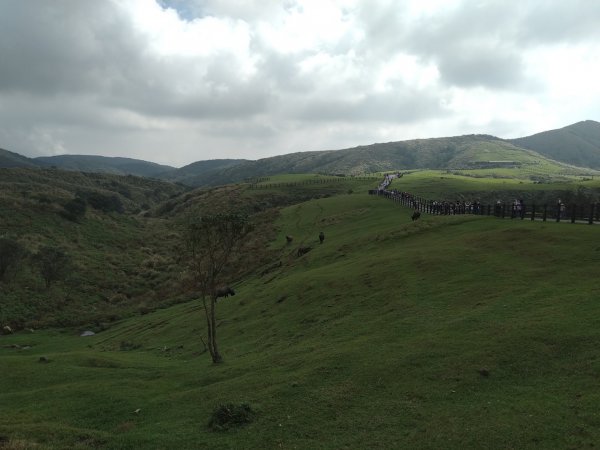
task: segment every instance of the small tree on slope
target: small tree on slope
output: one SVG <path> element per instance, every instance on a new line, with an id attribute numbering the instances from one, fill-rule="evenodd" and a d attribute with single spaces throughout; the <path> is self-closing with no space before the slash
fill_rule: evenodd
<path id="1" fill-rule="evenodd" d="M 208 349 L 215 364 L 223 360 L 218 349 L 216 331 L 216 291 L 220 284 L 224 282 L 223 277 L 227 273 L 229 264 L 242 255 L 247 236 L 251 230 L 251 226 L 246 216 L 235 214 L 217 214 L 194 217 L 187 222 L 185 240 L 188 248 L 190 258 L 189 262 L 195 286 L 199 289 L 204 308 L 207 324 Z"/>

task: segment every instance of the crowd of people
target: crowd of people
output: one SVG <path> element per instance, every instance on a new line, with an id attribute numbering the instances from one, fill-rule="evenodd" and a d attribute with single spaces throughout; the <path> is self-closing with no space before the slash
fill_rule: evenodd
<path id="1" fill-rule="evenodd" d="M 453 201 L 433 201 L 423 199 L 408 192 L 386 189 L 397 174 L 387 175 L 383 181 L 379 186 L 376 193 L 400 202 L 404 205 L 433 214 L 440 215 L 475 214 L 491 214 L 485 208 L 478 200 L 470 201 L 459 200 Z M 513 218 L 524 218 L 526 209 L 523 199 L 515 199 L 510 208 L 510 216 Z M 503 204 L 499 199 L 494 208 L 494 214 L 498 216 L 502 215 Z"/>
<path id="2" fill-rule="evenodd" d="M 387 174 L 385 175 L 383 180 L 380 184 L 378 188 L 379 191 L 385 191 L 388 186 L 392 183 L 393 179 L 402 177 L 402 173 L 398 172 L 399 173 Z"/>

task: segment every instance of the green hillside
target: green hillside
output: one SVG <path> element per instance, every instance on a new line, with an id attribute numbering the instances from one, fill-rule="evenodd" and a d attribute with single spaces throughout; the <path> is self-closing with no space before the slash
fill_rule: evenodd
<path id="1" fill-rule="evenodd" d="M 397 170 L 432 169 L 460 169 L 520 167 L 533 173 L 558 172 L 574 169 L 551 160 L 539 154 L 494 137 L 483 135 L 469 135 L 457 137 L 424 139 L 376 144 L 341 150 L 300 152 L 240 163 L 211 173 L 213 179 L 186 177 L 185 181 L 193 185 L 234 183 L 250 178 L 269 176 L 282 173 L 316 173 L 358 175 L 368 173 Z M 586 172 L 579 169 L 579 173 Z"/>
<path id="2" fill-rule="evenodd" d="M 30 159 L 10 152 L 0 151 L 0 167 L 29 166 L 33 164 L 52 166 L 69 170 L 155 177 L 196 187 L 216 186 L 241 182 L 245 180 L 282 174 L 301 174 L 310 173 L 356 175 L 397 170 L 416 170 L 431 169 L 462 170 L 519 168 L 540 179 L 548 174 L 585 175 L 593 172 L 585 167 L 600 168 L 600 124 L 593 121 L 586 121 L 563 128 L 520 139 L 504 140 L 488 135 L 470 135 L 380 143 L 339 150 L 305 151 L 265 158 L 254 161 L 239 159 L 219 159 L 195 162 L 179 169 L 136 159 L 95 156 L 67 155 Z"/>
<path id="3" fill-rule="evenodd" d="M 155 207 L 187 191 L 183 187 L 165 182 L 130 176 L 125 177 L 105 174 L 95 174 L 45 169 L 0 169 L 0 244 L 18 245 L 21 249 L 21 255 L 0 280 L 0 324 L 17 328 L 62 325 L 100 324 L 134 312 L 145 311 L 173 301 L 164 297 L 166 292 L 176 295 L 174 275 L 178 268 L 173 263 L 172 237 L 164 221 L 149 216 Z M 59 249 L 68 255 L 70 262 L 67 273 L 48 288 L 37 269 L 40 250 L 46 247 Z M 4 261 L 5 246 L 0 245 L 0 262 Z M 69 209 L 70 205 L 83 205 L 82 209 Z"/>
<path id="4" fill-rule="evenodd" d="M 60 156 L 40 157 L 34 159 L 38 164 L 46 166 L 54 166 L 60 169 L 87 172 L 107 173 L 121 175 L 130 175 L 150 177 L 154 177 L 175 170 L 173 167 L 136 159 L 119 157 L 109 157 L 90 155 L 58 155 Z"/>
<path id="5" fill-rule="evenodd" d="M 38 167 L 34 160 L 23 156 L 17 153 L 12 152 L 0 148 L 0 168 L 23 167 L 29 167 L 31 168 Z"/>
<path id="6" fill-rule="evenodd" d="M 200 186 L 224 184 L 221 179 L 221 170 L 246 162 L 248 160 L 238 159 L 214 159 L 216 160 L 198 161 L 180 168 L 160 175 L 160 178 L 178 182 L 190 186 Z"/>
<path id="7" fill-rule="evenodd" d="M 544 155 L 555 160 L 582 167 L 588 167 L 596 169 L 600 169 L 600 123 L 591 120 L 587 120 L 560 129 L 543 132 L 527 137 L 509 140 L 514 144 L 521 147 L 527 148 Z"/>
<path id="8" fill-rule="evenodd" d="M 206 326 L 197 299 L 119 321 L 92 337 L 80 338 L 74 329 L 24 331 L 0 338 L 0 383 L 0 440 L 6 448 L 211 449 L 244 448 L 350 449 L 375 448 L 457 448 L 590 448 L 600 440 L 597 406 L 600 396 L 596 381 L 600 361 L 596 271 L 599 258 L 596 226 L 506 221 L 482 216 L 426 217 L 411 223 L 410 210 L 364 192 L 369 183 L 348 178 L 339 184 L 300 184 L 312 178 L 295 176 L 297 184 L 260 189 L 237 186 L 188 193 L 152 210 L 150 220 L 175 219 L 193 208 L 214 207 L 214 197 L 261 211 L 272 211 L 265 246 L 271 263 L 269 271 L 256 264 L 236 285 L 237 295 L 218 304 L 218 332 L 225 363 L 212 366 L 200 340 Z M 226 431 L 212 431 L 207 425 L 215 406 L 245 403 L 257 414 L 253 423 Z M 301 244 L 313 249 L 299 258 L 295 249 Z M 326 233 L 323 245 L 318 244 L 318 231 Z M 284 235 L 293 235 L 293 244 L 287 244 Z"/>

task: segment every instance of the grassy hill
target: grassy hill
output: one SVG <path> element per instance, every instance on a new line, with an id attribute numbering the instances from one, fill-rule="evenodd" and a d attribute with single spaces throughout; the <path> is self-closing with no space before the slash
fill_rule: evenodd
<path id="1" fill-rule="evenodd" d="M 176 168 L 136 159 L 119 157 L 109 157 L 89 155 L 58 155 L 60 156 L 42 157 L 35 158 L 34 161 L 44 166 L 54 166 L 61 169 L 86 172 L 107 173 L 121 175 L 131 175 L 149 177 L 153 177 L 173 171 Z"/>
<path id="2" fill-rule="evenodd" d="M 223 184 L 220 175 L 221 170 L 246 162 L 248 160 L 238 159 L 215 159 L 217 160 L 198 161 L 183 167 L 160 175 L 160 178 L 178 182 L 190 186 L 197 186 L 216 185 Z"/>
<path id="3" fill-rule="evenodd" d="M 53 325 L 100 324 L 134 312 L 150 309 L 166 302 L 164 295 L 173 285 L 177 266 L 172 264 L 173 252 L 169 247 L 172 243 L 167 226 L 159 219 L 144 216 L 160 204 L 185 192 L 186 188 L 169 183 L 139 177 L 84 173 L 46 169 L 0 169 L 0 238 L 18 244 L 22 249 L 23 256 L 0 281 L 0 323 L 18 328 Z M 37 269 L 38 253 L 44 246 L 60 249 L 70 257 L 71 265 L 64 278 L 47 288 Z M 70 215 L 67 207 L 77 199 L 84 205 L 84 213 L 74 216 Z"/>
<path id="4" fill-rule="evenodd" d="M 195 185 L 208 185 L 240 182 L 245 179 L 268 176 L 284 173 L 318 173 L 356 175 L 368 173 L 397 170 L 432 169 L 472 169 L 480 167 L 522 167 L 533 173 L 559 172 L 574 169 L 529 150 L 517 146 L 492 136 L 480 135 L 470 135 L 457 137 L 426 139 L 376 144 L 341 150 L 301 152 L 244 162 L 210 172 L 211 178 L 187 176 L 183 181 Z M 580 174 L 586 170 L 576 169 Z"/>
<path id="5" fill-rule="evenodd" d="M 346 192 L 352 188 L 365 192 L 375 182 L 351 180 L 326 184 L 291 187 L 283 192 L 277 189 L 251 189 L 249 185 L 229 186 L 192 192 L 180 185 L 139 177 L 54 170 L 0 169 L 0 239 L 7 239 L 23 247 L 25 255 L 7 274 L 4 280 L 0 276 L 0 324 L 19 328 L 54 325 L 104 328 L 118 318 L 136 313 L 141 313 L 189 299 L 188 295 L 180 280 L 183 269 L 180 262 L 184 249 L 178 233 L 181 225 L 191 210 L 211 213 L 232 208 L 252 215 L 259 228 L 254 260 L 257 265 L 269 255 L 263 242 L 273 236 L 273 218 L 279 207 L 311 199 Z M 72 266 L 67 276 L 47 288 L 36 267 L 37 255 L 42 247 L 59 248 L 72 258 Z M 87 206 L 82 216 L 73 217 L 68 213 L 67 206 L 78 198 Z"/>
<path id="6" fill-rule="evenodd" d="M 221 159 L 196 162 L 179 169 L 130 158 L 113 158 L 96 156 L 67 155 L 30 159 L 6 151 L 0 152 L 0 168 L 6 163 L 10 166 L 38 164 L 71 170 L 157 177 L 195 187 L 206 187 L 241 182 L 245 180 L 280 174 L 299 174 L 312 173 L 358 175 L 385 171 L 434 169 L 463 170 L 510 168 L 518 167 L 528 171 L 539 178 L 548 173 L 586 174 L 591 171 L 581 167 L 600 168 L 600 124 L 593 121 L 587 121 L 522 139 L 504 140 L 488 135 L 471 135 L 381 143 L 339 150 L 297 152 L 253 161 L 238 159 Z"/>
<path id="7" fill-rule="evenodd" d="M 391 188 L 406 192 L 410 192 L 429 200 L 464 201 L 477 200 L 485 204 L 493 204 L 499 200 L 505 203 L 511 203 L 517 198 L 525 200 L 527 204 L 555 204 L 558 198 L 568 204 L 587 205 L 600 202 L 600 178 L 592 176 L 585 177 L 570 175 L 559 172 L 532 171 L 526 168 L 503 169 L 490 169 L 441 171 L 427 170 L 406 172 L 402 178 L 394 180 Z"/>
<path id="8" fill-rule="evenodd" d="M 17 153 L 11 152 L 7 150 L 0 149 L 0 168 L 23 167 L 37 167 L 38 165 L 31 159 L 23 156 Z"/>
<path id="9" fill-rule="evenodd" d="M 81 339 L 74 330 L 39 330 L 0 337 L 0 384 L 0 440 L 8 448 L 133 448 L 257 448 L 337 449 L 342 448 L 540 448 L 589 448 L 600 439 L 597 406 L 600 396 L 596 381 L 600 363 L 596 270 L 600 257 L 595 226 L 505 221 L 484 217 L 426 217 L 411 223 L 410 210 L 363 192 L 368 183 L 348 178 L 334 192 L 319 183 L 257 189 L 235 186 L 185 194 L 151 210 L 152 220 L 175 219 L 193 207 L 214 207 L 213 198 L 246 204 L 254 201 L 260 211 L 276 211 L 269 219 L 268 257 L 279 264 L 266 271 L 257 266 L 235 286 L 239 294 L 218 304 L 219 336 L 225 364 L 214 366 L 202 351 L 203 317 L 199 302 L 195 300 L 116 322 L 95 336 Z M 206 426 L 216 405 L 247 402 L 257 414 L 254 423 L 227 431 L 213 432 Z M 300 258 L 295 250 L 300 244 L 314 249 Z M 325 243 L 318 245 L 318 231 L 325 231 Z M 294 235 L 294 243 L 286 244 L 285 235 Z"/>
<path id="10" fill-rule="evenodd" d="M 527 137 L 509 140 L 514 144 L 521 147 L 529 149 L 555 160 L 582 167 L 588 167 L 596 169 L 600 169 L 600 123 L 591 120 L 587 120 L 560 129 L 543 132 Z"/>

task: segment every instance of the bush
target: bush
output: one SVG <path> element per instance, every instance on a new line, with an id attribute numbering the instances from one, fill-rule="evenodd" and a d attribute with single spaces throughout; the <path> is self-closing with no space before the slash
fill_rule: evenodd
<path id="1" fill-rule="evenodd" d="M 120 213 L 124 212 L 124 208 L 122 203 L 120 199 L 117 195 L 107 195 L 97 192 L 89 191 L 91 192 L 78 192 L 78 195 L 86 200 L 89 205 L 96 209 L 107 213 L 110 212 L 116 212 Z"/>
<path id="2" fill-rule="evenodd" d="M 87 207 L 85 200 L 81 198 L 77 197 L 68 202 L 62 207 L 65 209 L 61 213 L 62 216 L 69 220 L 76 222 L 85 216 L 85 214 Z"/>
<path id="3" fill-rule="evenodd" d="M 230 403 L 217 406 L 214 410 L 208 425 L 213 431 L 224 431 L 234 427 L 237 427 L 245 425 L 254 421 L 256 414 L 252 409 L 249 404 L 243 403 L 236 405 Z"/>
<path id="4" fill-rule="evenodd" d="M 25 250 L 20 243 L 9 238 L 2 237 L 0 240 L 0 281 L 3 280 L 9 268 L 16 266 L 25 253 Z"/>
<path id="5" fill-rule="evenodd" d="M 64 280 L 69 272 L 71 265 L 71 257 L 61 249 L 52 247 L 43 247 L 33 256 L 34 262 L 38 267 L 41 274 L 45 282 L 47 288 L 49 288 L 52 283 L 56 281 Z"/>

